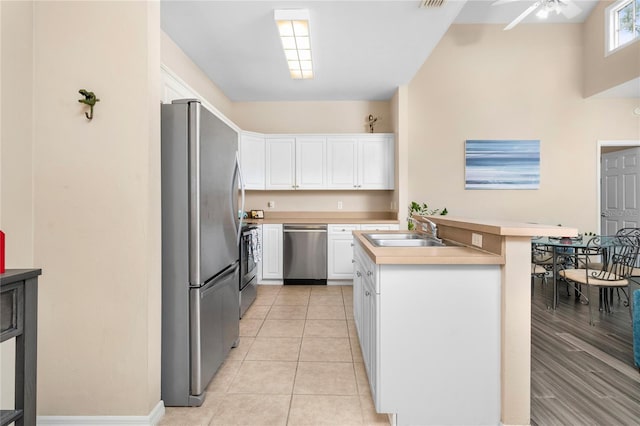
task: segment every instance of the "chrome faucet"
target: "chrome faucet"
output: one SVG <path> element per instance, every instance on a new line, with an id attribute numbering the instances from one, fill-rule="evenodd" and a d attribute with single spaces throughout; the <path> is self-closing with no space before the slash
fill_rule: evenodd
<path id="1" fill-rule="evenodd" d="M 431 233 L 431 237 L 438 241 L 442 241 L 438 238 L 437 233 L 438 228 L 436 224 L 432 221 L 424 217 L 422 219 L 426 223 L 422 223 L 422 227 L 423 231 Z"/>

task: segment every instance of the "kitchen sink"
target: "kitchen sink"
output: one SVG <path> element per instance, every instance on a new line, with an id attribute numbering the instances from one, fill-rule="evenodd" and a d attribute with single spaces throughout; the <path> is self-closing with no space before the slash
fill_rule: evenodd
<path id="1" fill-rule="evenodd" d="M 386 234 L 366 233 L 362 235 L 375 246 L 380 247 L 435 247 L 458 246 L 459 244 L 444 240 L 437 240 L 432 237 L 424 235 L 412 233 L 390 233 Z"/>
<path id="2" fill-rule="evenodd" d="M 425 236 L 415 233 L 365 233 L 365 237 L 371 240 L 417 240 L 424 239 Z"/>

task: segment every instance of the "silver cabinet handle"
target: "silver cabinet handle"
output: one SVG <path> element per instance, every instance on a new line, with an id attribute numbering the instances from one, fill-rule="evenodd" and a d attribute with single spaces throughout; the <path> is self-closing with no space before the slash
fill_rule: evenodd
<path id="1" fill-rule="evenodd" d="M 354 244 L 352 243 L 349 245 L 352 247 L 354 247 Z"/>
<path id="2" fill-rule="evenodd" d="M 374 275 L 373 274 L 372 271 L 367 271 L 367 275 L 370 276 Z"/>
<path id="3" fill-rule="evenodd" d="M 362 276 L 360 272 L 361 271 L 356 271 L 356 275 L 359 277 L 361 277 Z"/>
<path id="4" fill-rule="evenodd" d="M 365 295 L 368 296 L 370 296 L 370 292 L 369 291 L 365 291 Z"/>
<path id="5" fill-rule="evenodd" d="M 351 263 L 355 263 L 355 259 L 352 259 Z"/>

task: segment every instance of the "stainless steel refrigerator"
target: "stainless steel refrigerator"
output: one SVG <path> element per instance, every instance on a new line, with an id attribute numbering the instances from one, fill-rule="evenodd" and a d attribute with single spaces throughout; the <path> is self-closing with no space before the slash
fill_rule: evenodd
<path id="1" fill-rule="evenodd" d="M 161 396 L 166 406 L 199 406 L 204 402 L 205 389 L 231 348 L 237 344 L 239 332 L 239 237 L 242 223 L 237 210 L 244 210 L 244 193 L 238 157 L 238 133 L 195 100 L 178 100 L 162 106 L 161 148 L 162 226 L 162 353 Z"/>

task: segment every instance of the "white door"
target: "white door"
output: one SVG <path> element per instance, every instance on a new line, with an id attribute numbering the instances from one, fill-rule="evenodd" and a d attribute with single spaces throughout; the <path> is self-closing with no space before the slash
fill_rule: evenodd
<path id="1" fill-rule="evenodd" d="M 296 138 L 296 184 L 295 182 L 296 189 L 324 189 L 326 185 L 326 138 L 322 137 L 307 137 L 305 138 Z"/>
<path id="2" fill-rule="evenodd" d="M 266 152 L 266 180 L 265 187 L 268 191 L 270 189 L 277 190 L 290 190 L 295 189 L 295 138 L 267 138 L 265 142 Z"/>
<path id="3" fill-rule="evenodd" d="M 639 227 L 640 221 L 640 208 L 639 203 L 640 193 L 640 147 L 602 154 L 601 159 L 601 235 L 611 235 L 621 228 L 628 227 Z"/>
<path id="4" fill-rule="evenodd" d="M 358 161 L 357 154 L 357 139 L 353 138 L 331 137 L 327 139 L 327 188 L 332 189 L 357 189 L 357 167 Z"/>

